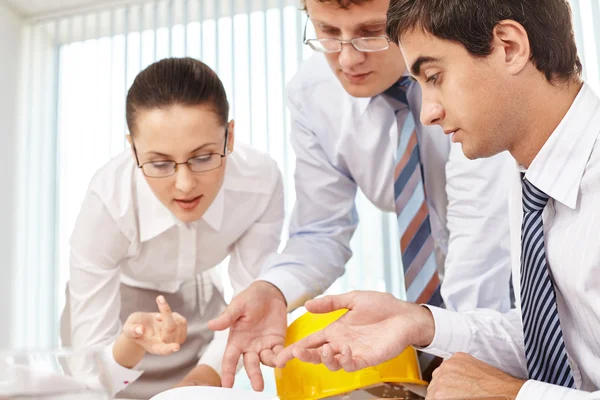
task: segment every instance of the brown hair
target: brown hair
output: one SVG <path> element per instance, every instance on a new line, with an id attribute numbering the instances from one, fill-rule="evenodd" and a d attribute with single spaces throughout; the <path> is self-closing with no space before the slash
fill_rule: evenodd
<path id="1" fill-rule="evenodd" d="M 167 58 L 154 63 L 138 74 L 128 92 L 126 100 L 126 119 L 130 134 L 134 134 L 137 111 L 158 108 L 165 108 L 177 104 L 192 106 L 203 105 L 210 107 L 224 126 L 228 123 L 229 105 L 224 87 L 216 73 L 209 67 L 200 61 L 190 58 Z"/>
<path id="2" fill-rule="evenodd" d="M 339 7 L 340 8 L 344 9 L 348 9 L 350 6 L 354 4 L 359 5 L 368 1 L 370 0 L 314 0 L 320 3 L 337 3 Z M 306 11 L 306 0 L 300 0 L 301 4 L 301 9 L 305 11 Z"/>
<path id="3" fill-rule="evenodd" d="M 573 30 L 571 9 L 568 0 L 397 0 L 391 0 L 388 16 L 387 34 L 393 42 L 398 43 L 407 31 L 419 28 L 439 38 L 462 44 L 470 54 L 476 57 L 485 57 L 491 54 L 491 43 L 496 25 L 503 20 L 513 20 L 522 25 L 528 34 L 531 50 L 531 60 L 539 71 L 543 72 L 549 82 L 568 81 L 581 75 L 582 67 L 577 51 Z"/>

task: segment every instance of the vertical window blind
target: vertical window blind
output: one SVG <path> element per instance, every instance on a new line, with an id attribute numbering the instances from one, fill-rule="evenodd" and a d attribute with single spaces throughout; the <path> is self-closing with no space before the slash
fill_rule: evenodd
<path id="1" fill-rule="evenodd" d="M 69 238 L 89 182 L 96 170 L 126 147 L 125 96 L 137 73 L 152 62 L 167 57 L 189 56 L 202 60 L 217 71 L 225 86 L 231 105 L 231 118 L 236 120 L 236 140 L 248 143 L 271 154 L 283 171 L 288 218 L 294 202 L 294 155 L 289 142 L 290 118 L 285 107 L 285 86 L 303 61 L 313 54 L 301 41 L 306 16 L 294 0 L 158 0 L 99 7 L 30 21 L 26 27 L 25 70 L 26 86 L 24 90 L 26 113 L 19 151 L 19 187 L 17 284 L 15 303 L 17 319 L 13 328 L 16 346 L 54 346 L 58 344 L 58 321 L 64 302 L 64 293 L 69 271 Z M 402 274 L 391 265 L 399 265 L 394 217 L 379 211 L 359 193 L 357 201 L 361 223 L 351 243 L 354 255 L 347 267 L 347 273 L 334 284 L 329 293 L 337 293 L 355 289 L 388 290 L 402 297 Z M 227 281 L 226 269 L 221 267 L 223 279 Z M 232 296 L 229 287 L 225 296 Z M 287 227 L 282 238 L 285 243 Z"/>

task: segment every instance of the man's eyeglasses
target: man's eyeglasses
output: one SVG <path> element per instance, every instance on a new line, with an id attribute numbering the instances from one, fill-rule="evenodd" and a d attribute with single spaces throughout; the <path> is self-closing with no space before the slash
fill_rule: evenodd
<path id="1" fill-rule="evenodd" d="M 141 169 L 145 176 L 153 178 L 164 178 L 169 177 L 175 174 L 179 165 L 187 164 L 191 171 L 199 173 L 206 172 L 217 169 L 222 166 L 222 159 L 226 156 L 227 152 L 226 152 L 228 140 L 228 127 L 225 132 L 225 143 L 223 153 L 211 153 L 199 155 L 188 159 L 187 161 L 180 163 L 173 161 L 166 160 L 164 161 L 154 161 L 140 164 L 138 157 L 136 148 L 132 137 L 132 145 L 136 160 L 137 166 Z"/>
<path id="2" fill-rule="evenodd" d="M 364 52 L 375 52 L 387 50 L 389 47 L 390 40 L 386 35 L 370 37 L 359 37 L 347 40 L 343 40 L 335 38 L 311 39 L 306 38 L 307 27 L 309 18 L 307 18 L 304 29 L 303 39 L 303 43 L 309 45 L 314 51 L 325 53 L 336 53 L 342 51 L 343 44 L 350 43 L 357 51 Z"/>

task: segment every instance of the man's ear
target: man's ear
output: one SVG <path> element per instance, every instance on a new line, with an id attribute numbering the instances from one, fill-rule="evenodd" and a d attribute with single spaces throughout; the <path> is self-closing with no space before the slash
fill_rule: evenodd
<path id="1" fill-rule="evenodd" d="M 517 22 L 512 20 L 503 20 L 498 23 L 494 29 L 492 43 L 493 51 L 501 51 L 503 56 L 502 61 L 508 72 L 512 75 L 517 75 L 524 69 L 531 60 L 531 51 L 530 44 L 527 32 L 523 26 Z"/>

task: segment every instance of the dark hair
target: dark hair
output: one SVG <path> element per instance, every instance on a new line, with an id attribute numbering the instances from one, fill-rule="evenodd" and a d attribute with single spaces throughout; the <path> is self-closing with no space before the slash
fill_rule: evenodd
<path id="1" fill-rule="evenodd" d="M 339 7 L 340 8 L 344 9 L 348 9 L 350 6 L 354 4 L 359 5 L 368 1 L 370 0 L 316 0 L 317 2 L 322 3 L 337 3 Z M 305 11 L 306 11 L 306 0 L 301 0 L 301 9 Z"/>
<path id="2" fill-rule="evenodd" d="M 138 74 L 128 92 L 126 100 L 126 119 L 130 134 L 134 134 L 137 111 L 158 108 L 166 108 L 176 104 L 192 106 L 199 105 L 205 105 L 211 108 L 224 126 L 228 123 L 229 105 L 224 87 L 216 73 L 209 67 L 200 61 L 190 58 L 167 58 L 152 64 Z"/>
<path id="3" fill-rule="evenodd" d="M 528 34 L 531 51 L 531 60 L 539 71 L 543 72 L 549 82 L 568 81 L 581 75 L 582 67 L 577 51 L 573 30 L 571 10 L 568 0 L 391 0 L 388 16 L 387 34 L 393 42 L 398 43 L 406 32 L 416 28 L 421 29 L 439 38 L 462 44 L 470 54 L 476 57 L 485 57 L 491 54 L 491 43 L 496 25 L 502 20 L 513 20 L 522 25 Z"/>

